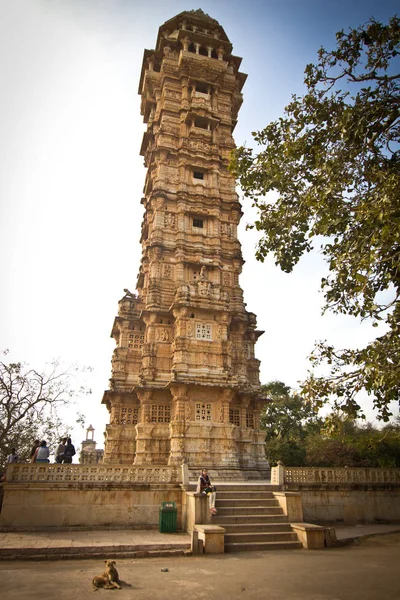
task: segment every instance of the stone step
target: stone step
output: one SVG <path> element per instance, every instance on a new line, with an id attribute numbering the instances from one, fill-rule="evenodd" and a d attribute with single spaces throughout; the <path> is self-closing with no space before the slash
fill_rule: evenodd
<path id="1" fill-rule="evenodd" d="M 253 515 L 253 514 L 269 516 L 278 515 L 283 515 L 283 511 L 281 507 L 267 507 L 258 505 L 250 506 L 241 506 L 227 507 L 216 505 L 218 512 L 221 516 L 234 515 Z"/>
<path id="2" fill-rule="evenodd" d="M 275 499 L 272 492 L 258 491 L 243 491 L 239 490 L 233 491 L 229 490 L 229 491 L 225 490 L 220 487 L 217 487 L 217 497 L 224 499 L 256 499 L 260 498 L 265 499 Z"/>
<path id="3" fill-rule="evenodd" d="M 49 547 L 46 554 L 35 554 L 33 549 L 32 553 L 21 556 L 16 549 L 13 555 L 0 556 L 0 561 L 13 561 L 17 560 L 32 561 L 75 560 L 88 559 L 92 560 L 99 559 L 134 559 L 145 558 L 172 557 L 191 556 L 192 554 L 190 547 L 188 549 L 162 550 L 150 550 L 146 551 L 142 550 L 117 552 L 111 551 L 96 553 L 85 553 L 83 549 L 75 554 L 67 553 L 54 553 Z"/>
<path id="4" fill-rule="evenodd" d="M 212 522 L 225 528 L 225 523 L 230 524 L 249 524 L 266 523 L 264 524 L 273 523 L 287 523 L 287 516 L 283 514 L 279 515 L 252 514 L 244 515 L 246 514 L 236 515 L 229 514 L 225 515 L 218 513 L 218 515 L 214 516 Z"/>
<path id="5" fill-rule="evenodd" d="M 190 543 L 182 543 L 178 544 L 151 544 L 90 546 L 68 546 L 50 547 L 0 548 L 0 560 L 43 560 L 90 558 L 137 558 L 151 556 L 179 556 L 190 553 Z"/>
<path id="6" fill-rule="evenodd" d="M 297 534 L 291 531 L 283 532 L 276 531 L 274 532 L 255 532 L 233 533 L 225 533 L 225 544 L 235 543 L 274 542 L 298 541 Z"/>
<path id="7" fill-rule="evenodd" d="M 280 523 L 275 522 L 271 523 L 258 522 L 256 523 L 224 523 L 223 526 L 225 528 L 227 533 L 245 533 L 254 532 L 258 533 L 265 532 L 292 532 L 291 525 L 288 523 Z"/>
<path id="8" fill-rule="evenodd" d="M 218 482 L 217 487 L 216 507 L 219 513 L 213 518 L 213 522 L 225 528 L 225 552 L 232 552 L 298 549 L 302 549 L 302 544 L 288 522 L 287 517 L 273 493 L 278 490 L 274 486 L 262 485 L 232 484 L 230 485 Z"/>
<path id="9" fill-rule="evenodd" d="M 217 488 L 217 493 L 227 493 L 238 492 L 239 494 L 254 493 L 262 495 L 267 494 L 271 496 L 273 495 L 273 492 L 277 492 L 282 491 L 282 486 L 276 486 L 261 484 L 257 485 L 237 484 L 229 484 L 216 480 L 212 480 L 212 485 L 215 485 Z M 189 486 L 189 491 L 195 491 L 197 487 L 197 481 L 190 481 Z"/>
<path id="10" fill-rule="evenodd" d="M 235 543 L 225 544 L 225 552 L 259 551 L 278 550 L 301 549 L 302 545 L 300 541 L 286 541 L 282 542 L 257 542 Z"/>
<path id="11" fill-rule="evenodd" d="M 258 497 L 256 498 L 236 498 L 228 499 L 217 495 L 216 502 L 218 507 L 230 508 L 241 507 L 245 506 L 248 507 L 258 506 L 276 508 L 280 508 L 279 502 L 274 498 L 269 499 L 269 498 L 266 499 Z"/>
<path id="12" fill-rule="evenodd" d="M 211 479 L 212 483 L 217 486 L 217 491 L 236 492 L 248 492 L 267 493 L 271 493 L 271 495 L 274 491 L 278 491 L 282 488 L 279 486 L 272 486 L 264 483 L 260 484 L 228 484 L 224 482 L 220 482 Z"/>

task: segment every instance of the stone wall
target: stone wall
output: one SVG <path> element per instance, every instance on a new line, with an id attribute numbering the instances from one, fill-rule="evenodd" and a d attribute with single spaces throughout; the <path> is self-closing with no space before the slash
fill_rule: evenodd
<path id="1" fill-rule="evenodd" d="M 400 469 L 358 468 L 339 468 L 287 467 L 283 465 L 271 468 L 271 483 L 275 485 L 281 485 L 283 489 L 301 493 L 304 520 L 314 522 L 341 522 L 346 523 L 369 522 L 400 522 Z"/>
<path id="2" fill-rule="evenodd" d="M 177 521 L 178 529 L 182 527 L 182 492 L 180 484 L 181 476 L 180 470 L 166 467 L 156 467 L 140 468 L 120 466 L 109 467 L 103 466 L 36 464 L 17 464 L 8 466 L 6 477 L 7 481 L 3 484 L 4 494 L 0 517 L 0 526 L 10 528 L 41 528 L 90 527 L 109 528 L 127 527 L 137 529 L 150 529 L 158 527 L 159 509 L 163 501 L 175 501 L 178 510 Z"/>
<path id="3" fill-rule="evenodd" d="M 372 486 L 365 485 L 319 486 L 290 486 L 290 490 L 295 490 L 301 493 L 304 521 L 322 523 L 333 523 L 337 522 L 350 523 L 400 522 L 400 485 L 389 484 Z"/>
<path id="4" fill-rule="evenodd" d="M 0 527 L 15 529 L 37 529 L 78 527 L 152 529 L 158 527 L 160 506 L 163 501 L 175 501 L 177 508 L 177 529 L 191 528 L 197 521 L 207 522 L 208 515 L 203 498 L 184 490 L 188 488 L 187 464 L 183 466 L 186 476 L 179 469 L 168 467 L 145 467 L 64 465 L 19 464 L 8 466 L 7 481 L 3 484 L 4 496 L 0 517 Z M 301 476 L 291 470 L 289 480 L 282 482 L 281 491 L 275 494 L 281 502 L 295 501 L 301 495 L 303 517 L 298 506 L 291 520 L 322 523 L 391 522 L 400 522 L 400 484 L 397 480 L 400 470 L 366 470 L 316 469 Z M 273 468 L 273 479 L 285 479 L 285 467 Z"/>
<path id="5" fill-rule="evenodd" d="M 97 527 L 102 529 L 124 527 L 135 529 L 152 529 L 158 527 L 160 505 L 164 501 L 175 501 L 178 510 L 177 527 L 181 529 L 182 492 L 180 488 L 170 484 L 102 484 L 32 484 L 5 484 L 3 503 L 0 518 L 0 526 L 10 528 L 55 528 L 80 527 L 84 528 Z"/>

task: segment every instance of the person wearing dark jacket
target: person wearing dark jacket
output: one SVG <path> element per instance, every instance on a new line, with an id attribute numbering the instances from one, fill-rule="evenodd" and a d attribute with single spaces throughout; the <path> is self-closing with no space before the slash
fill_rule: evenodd
<path id="1" fill-rule="evenodd" d="M 67 438 L 67 442 L 65 446 L 64 454 L 63 455 L 63 462 L 64 464 L 68 464 L 72 463 L 72 459 L 73 457 L 76 453 L 75 448 L 71 441 L 71 438 Z"/>

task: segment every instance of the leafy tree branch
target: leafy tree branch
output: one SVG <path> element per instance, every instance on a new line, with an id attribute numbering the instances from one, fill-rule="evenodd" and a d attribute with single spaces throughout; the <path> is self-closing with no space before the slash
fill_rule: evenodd
<path id="1" fill-rule="evenodd" d="M 386 25 L 371 19 L 365 26 L 337 33 L 337 48 L 331 51 L 320 48 L 317 64 L 306 65 L 305 74 L 306 93 L 302 96 L 293 95 L 282 117 L 252 136 L 262 148 L 258 153 L 242 146 L 233 153 L 231 168 L 237 176 L 244 193 L 259 211 L 253 226 L 262 234 L 256 252 L 256 258 L 262 262 L 269 253 L 274 254 L 276 264 L 285 272 L 290 273 L 303 255 L 318 246 L 327 264 L 328 274 L 320 281 L 325 299 L 324 309 L 339 313 L 386 323 L 387 332 L 362 349 L 334 352 L 330 345 L 318 344 L 312 358 L 315 364 L 334 365 L 329 377 L 317 377 L 312 373 L 301 389 L 315 402 L 325 402 L 330 394 L 336 395 L 338 404 L 351 415 L 360 414 L 361 409 L 356 400 L 357 393 L 362 390 L 373 396 L 379 419 L 387 421 L 390 415 L 388 403 L 400 399 L 400 352 L 398 339 L 400 323 L 400 103 L 399 86 L 400 20 L 396 15 Z M 279 195 L 277 201 L 271 201 L 268 195 L 272 190 Z"/>

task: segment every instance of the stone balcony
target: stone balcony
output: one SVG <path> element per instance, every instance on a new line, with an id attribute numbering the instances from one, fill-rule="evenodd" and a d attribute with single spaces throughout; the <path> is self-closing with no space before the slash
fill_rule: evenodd
<path id="1" fill-rule="evenodd" d="M 175 302 L 179 304 L 183 303 L 185 304 L 204 305 L 205 301 L 213 306 L 214 310 L 227 310 L 229 302 L 229 294 L 222 290 L 222 286 L 206 281 L 200 281 L 183 285 L 177 288 L 175 295 Z"/>

